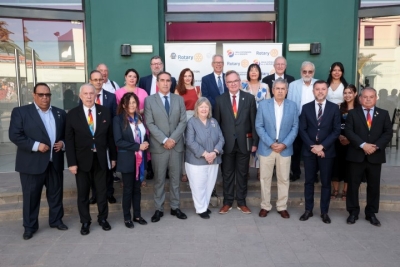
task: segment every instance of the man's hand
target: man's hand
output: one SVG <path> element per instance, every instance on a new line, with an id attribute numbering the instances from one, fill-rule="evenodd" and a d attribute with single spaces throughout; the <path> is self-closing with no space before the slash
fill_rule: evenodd
<path id="1" fill-rule="evenodd" d="M 164 144 L 164 148 L 170 150 L 168 149 L 172 149 L 175 145 L 175 141 L 173 140 L 174 139 L 168 138 L 166 142 Z"/>
<path id="2" fill-rule="evenodd" d="M 113 169 L 116 165 L 116 161 L 114 160 L 112 160 L 111 163 L 111 169 Z"/>
<path id="3" fill-rule="evenodd" d="M 323 151 L 323 146 L 321 145 L 313 145 L 312 144 L 311 149 L 312 147 L 311 152 L 318 155 L 319 153 Z"/>
<path id="4" fill-rule="evenodd" d="M 363 147 L 363 149 L 365 153 L 365 154 L 370 155 L 372 154 L 377 150 L 376 145 L 367 143 L 365 143 Z"/>
<path id="5" fill-rule="evenodd" d="M 275 143 L 271 145 L 272 150 L 277 153 L 281 153 L 286 147 L 286 145 L 281 143 Z"/>
<path id="6" fill-rule="evenodd" d="M 256 152 L 257 150 L 257 146 L 252 146 L 251 152 Z"/>
<path id="7" fill-rule="evenodd" d="M 318 156 L 322 158 L 326 157 L 325 156 L 324 152 L 322 151 L 321 151 L 317 153 L 317 157 Z"/>
<path id="8" fill-rule="evenodd" d="M 53 147 L 53 148 L 55 152 L 60 152 L 58 151 L 62 150 L 63 146 L 63 142 L 61 141 L 57 142 L 56 142 Z"/>
<path id="9" fill-rule="evenodd" d="M 77 173 L 77 169 L 79 168 L 75 165 L 76 166 L 70 166 L 69 169 L 72 174 L 76 175 Z"/>
<path id="10" fill-rule="evenodd" d="M 346 137 L 341 135 L 339 138 L 340 142 L 342 145 L 346 145 L 350 144 L 350 142 Z M 343 138 L 340 138 L 341 137 Z"/>
<path id="11" fill-rule="evenodd" d="M 49 146 L 43 143 L 40 143 L 38 147 L 38 151 L 43 152 L 41 153 L 46 153 L 50 148 Z"/>

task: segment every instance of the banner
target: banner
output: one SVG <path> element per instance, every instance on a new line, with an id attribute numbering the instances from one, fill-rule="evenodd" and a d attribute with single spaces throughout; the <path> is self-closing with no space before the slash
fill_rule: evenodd
<path id="1" fill-rule="evenodd" d="M 247 80 L 247 71 L 249 65 L 255 63 L 259 65 L 261 69 L 262 73 L 262 78 L 275 72 L 273 65 L 275 58 L 282 55 L 282 43 L 223 43 L 223 54 L 225 63 L 224 68 L 225 73 L 229 70 L 233 70 L 237 71 L 240 75 L 242 80 Z"/>
<path id="2" fill-rule="evenodd" d="M 189 68 L 193 71 L 195 80 L 195 86 L 200 86 L 202 77 L 210 73 L 212 69 L 211 66 L 212 57 L 216 52 L 216 43 L 165 43 L 165 70 L 171 73 L 172 76 L 176 78 L 178 82 L 180 72 L 185 68 Z"/>

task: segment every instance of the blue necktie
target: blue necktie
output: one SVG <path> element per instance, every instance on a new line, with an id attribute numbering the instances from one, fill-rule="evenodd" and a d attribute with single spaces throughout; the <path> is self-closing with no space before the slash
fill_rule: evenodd
<path id="1" fill-rule="evenodd" d="M 168 116 L 169 116 L 169 112 L 170 106 L 169 105 L 168 96 L 164 96 L 165 100 L 165 108 Z"/>
<path id="2" fill-rule="evenodd" d="M 218 76 L 218 86 L 220 94 L 223 94 L 224 92 L 221 79 L 221 76 Z"/>

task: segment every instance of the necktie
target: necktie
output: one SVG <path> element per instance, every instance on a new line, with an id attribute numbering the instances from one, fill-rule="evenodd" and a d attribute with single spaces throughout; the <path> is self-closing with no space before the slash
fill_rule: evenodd
<path id="1" fill-rule="evenodd" d="M 91 131 L 92 135 L 94 135 L 94 122 L 91 110 L 90 108 L 88 111 L 88 117 L 87 119 L 90 131 Z"/>
<path id="2" fill-rule="evenodd" d="M 168 96 L 164 96 L 165 100 L 165 107 L 167 114 L 168 115 L 169 115 L 169 111 L 170 107 L 168 99 Z"/>
<path id="3" fill-rule="evenodd" d="M 233 95 L 232 98 L 232 107 L 235 119 L 237 116 L 237 108 L 236 99 L 236 95 Z"/>
<path id="4" fill-rule="evenodd" d="M 102 94 L 97 94 L 96 103 L 97 104 L 101 105 L 100 96 Z"/>
<path id="5" fill-rule="evenodd" d="M 364 109 L 367 111 L 367 115 L 366 117 L 368 129 L 370 130 L 372 125 L 372 119 L 370 113 L 370 109 Z"/>
<path id="6" fill-rule="evenodd" d="M 322 118 L 322 104 L 320 103 L 318 103 L 319 107 L 317 119 L 318 126 L 320 125 Z M 316 141 L 318 141 L 319 129 L 318 129 L 316 137 Z"/>
<path id="7" fill-rule="evenodd" d="M 220 94 L 223 94 L 224 90 L 223 92 L 222 80 L 221 82 L 221 76 L 218 76 L 218 86 Z"/>

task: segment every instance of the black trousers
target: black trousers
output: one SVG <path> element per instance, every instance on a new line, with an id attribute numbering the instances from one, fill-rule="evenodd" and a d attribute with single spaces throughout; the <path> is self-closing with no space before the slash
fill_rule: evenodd
<path id="1" fill-rule="evenodd" d="M 309 157 L 304 157 L 305 181 L 304 187 L 305 206 L 305 210 L 312 211 L 314 207 L 314 185 L 316 172 L 320 169 L 321 191 L 320 206 L 321 214 L 325 214 L 329 211 L 331 188 L 331 181 L 334 158 L 322 158 L 315 155 Z"/>
<path id="2" fill-rule="evenodd" d="M 301 160 L 301 155 L 303 146 L 303 142 L 300 136 L 300 134 L 298 134 L 293 144 L 293 154 L 291 157 L 291 171 L 294 177 L 295 176 L 300 176 L 301 174 L 300 164 Z"/>
<path id="3" fill-rule="evenodd" d="M 123 189 L 122 204 L 124 219 L 126 222 L 132 219 L 130 210 L 132 206 L 133 208 L 134 219 L 141 217 L 141 211 L 140 207 L 141 197 L 141 183 L 140 179 L 136 181 L 135 173 L 122 173 Z"/>
<path id="4" fill-rule="evenodd" d="M 106 179 L 107 193 L 107 197 L 113 196 L 114 194 L 114 187 L 113 182 L 114 184 L 114 178 L 113 173 L 115 170 L 115 168 L 111 169 L 112 170 L 108 169 L 107 172 Z M 92 195 L 93 197 L 96 196 L 96 188 L 94 183 L 92 183 L 91 186 L 92 191 Z"/>
<path id="5" fill-rule="evenodd" d="M 79 169 L 78 165 L 78 171 L 76 175 L 76 180 L 78 195 L 78 209 L 81 223 L 87 223 L 91 222 L 89 202 L 90 187 L 93 182 L 97 190 L 96 189 L 96 194 L 98 210 L 98 220 L 107 219 L 108 215 L 107 191 L 106 184 L 106 180 L 107 170 L 102 169 L 100 165 L 97 157 L 97 153 L 93 153 L 93 161 L 91 169 L 89 172 L 85 172 Z"/>
<path id="6" fill-rule="evenodd" d="M 224 197 L 223 204 L 232 206 L 234 200 L 237 199 L 237 205 L 246 205 L 247 189 L 247 181 L 248 183 L 247 175 L 249 168 L 250 152 L 243 154 L 239 149 L 236 141 L 234 147 L 230 153 L 226 153 L 222 154 L 222 162 L 221 166 L 223 181 L 223 193 Z"/>
<path id="7" fill-rule="evenodd" d="M 355 215 L 359 215 L 360 211 L 359 198 L 359 188 L 362 180 L 365 176 L 367 183 L 367 204 L 365 208 L 365 215 L 373 215 L 379 211 L 380 187 L 381 164 L 375 164 L 368 162 L 366 158 L 363 162 L 359 163 L 353 162 L 349 162 L 349 168 L 350 174 L 348 180 L 348 185 L 346 201 L 346 208 L 349 213 Z"/>
<path id="8" fill-rule="evenodd" d="M 64 215 L 63 202 L 62 204 L 63 196 L 63 172 L 57 172 L 50 161 L 47 168 L 44 173 L 35 175 L 23 173 L 20 173 L 20 178 L 23 195 L 23 225 L 26 231 L 34 231 L 38 230 L 38 214 L 39 216 L 40 203 L 43 186 L 46 186 L 46 196 L 49 208 L 49 226 L 57 226 L 62 223 L 62 218 Z"/>

